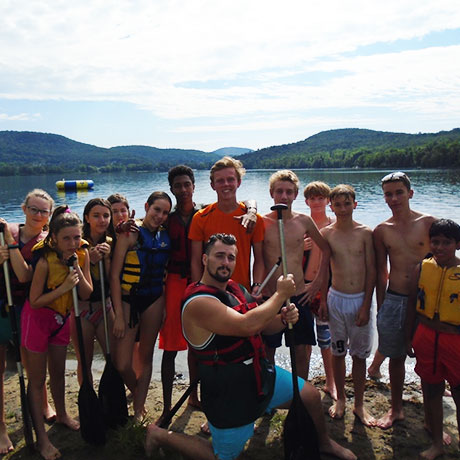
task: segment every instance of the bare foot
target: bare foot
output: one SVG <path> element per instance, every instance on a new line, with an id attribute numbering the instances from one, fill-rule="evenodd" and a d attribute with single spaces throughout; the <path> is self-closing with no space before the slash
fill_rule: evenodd
<path id="1" fill-rule="evenodd" d="M 404 414 L 402 410 L 399 412 L 394 412 L 391 408 L 384 416 L 377 420 L 376 425 L 374 425 L 382 429 L 387 429 L 393 426 L 394 423 L 400 421 L 404 420 Z"/>
<path id="2" fill-rule="evenodd" d="M 372 427 L 376 426 L 377 422 L 377 420 L 363 407 L 357 408 L 355 407 L 353 411 L 354 415 L 358 418 L 363 425 L 367 426 Z"/>
<path id="3" fill-rule="evenodd" d="M 379 368 L 375 369 L 370 366 L 367 370 L 369 378 L 373 379 L 374 380 L 380 380 L 382 377 L 382 375 Z"/>
<path id="4" fill-rule="evenodd" d="M 326 385 L 321 389 L 327 394 L 335 401 L 337 400 L 337 393 L 335 385 L 329 386 Z"/>
<path id="5" fill-rule="evenodd" d="M 147 427 L 146 437 L 144 445 L 145 450 L 147 457 L 150 457 L 155 449 L 157 449 L 159 445 L 156 439 L 159 434 L 164 431 L 161 427 L 160 429 L 154 422 Z"/>
<path id="6" fill-rule="evenodd" d="M 334 441 L 328 437 L 328 442 L 324 444 L 320 445 L 320 449 L 321 453 L 328 454 L 335 457 L 345 460 L 356 460 L 357 456 L 351 451 L 341 446 Z"/>
<path id="7" fill-rule="evenodd" d="M 70 417 L 66 414 L 64 416 L 56 417 L 56 423 L 57 423 L 61 424 L 74 431 L 78 431 L 80 428 L 80 423 L 76 420 Z"/>
<path id="8" fill-rule="evenodd" d="M 433 460 L 443 455 L 444 451 L 442 447 L 437 447 L 439 446 L 432 445 L 430 448 L 420 453 L 419 457 L 420 459 L 429 460 Z"/>
<path id="9" fill-rule="evenodd" d="M 202 406 L 200 400 L 195 397 L 190 396 L 188 400 L 188 406 L 198 410 L 202 410 Z"/>
<path id="10" fill-rule="evenodd" d="M 56 413 L 52 406 L 47 402 L 43 409 L 43 414 L 45 422 L 50 423 L 52 423 L 56 421 Z"/>
<path id="11" fill-rule="evenodd" d="M 345 410 L 345 400 L 341 400 L 339 399 L 331 406 L 330 407 L 328 411 L 330 416 L 335 419 L 339 419 L 343 418 Z"/>
<path id="12" fill-rule="evenodd" d="M 0 455 L 6 454 L 9 452 L 13 451 L 14 449 L 13 445 L 8 435 L 6 426 L 4 422 L 0 422 Z"/>
<path id="13" fill-rule="evenodd" d="M 45 442 L 41 445 L 37 443 L 37 449 L 41 456 L 46 460 L 54 460 L 61 457 L 61 454 L 58 449 L 57 449 L 53 446 L 49 440 L 45 440 L 47 441 Z"/>
<path id="14" fill-rule="evenodd" d="M 451 436 L 448 433 L 444 432 L 443 433 L 443 444 L 447 446 L 448 446 L 451 444 L 452 440 Z M 426 430 L 430 437 L 432 436 L 432 431 L 425 423 L 424 428 Z"/>

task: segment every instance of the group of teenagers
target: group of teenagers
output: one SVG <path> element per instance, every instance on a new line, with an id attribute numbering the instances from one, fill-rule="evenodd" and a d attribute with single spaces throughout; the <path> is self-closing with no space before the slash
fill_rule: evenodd
<path id="1" fill-rule="evenodd" d="M 110 347 L 115 365 L 132 395 L 134 420 L 143 421 L 157 334 L 163 354 L 161 368 L 164 410 L 159 419 L 148 426 L 145 443 L 147 454 L 162 446 L 195 459 L 237 459 L 254 430 L 254 420 L 278 407 L 288 407 L 293 396 L 291 373 L 273 364 L 288 323 L 292 325 L 301 400 L 314 422 L 320 452 L 344 459 L 357 459 L 352 451 L 332 441 L 327 432 L 319 391 L 307 381 L 312 345 L 320 345 L 327 380 L 323 389 L 331 397 L 330 417 L 343 418 L 347 400 L 345 389 L 345 357 L 348 352 L 353 360 L 354 414 L 364 425 L 386 429 L 404 418 L 402 398 L 407 354 L 417 357 L 416 372 L 421 377 L 425 412 L 424 426 L 432 438 L 432 445 L 419 456 L 431 460 L 443 454 L 443 444 L 452 441 L 443 430 L 442 400 L 447 380 L 457 409 L 460 401 L 460 261 L 455 255 L 460 246 L 460 226 L 449 219 L 440 219 L 412 210 L 409 204 L 414 192 L 408 176 L 402 172 L 389 173 L 381 181 L 384 198 L 393 215 L 373 230 L 352 219 L 357 203 L 353 186 L 341 184 L 331 189 L 324 182 L 312 182 L 303 189 L 309 215 L 292 210 L 301 185 L 293 170 L 276 171 L 269 179 L 269 192 L 275 204 L 286 205 L 281 217 L 286 241 L 280 240 L 279 215 L 276 209 L 261 217 L 254 200 L 238 201 L 237 192 L 245 172 L 240 161 L 226 156 L 211 166 L 210 181 L 218 201 L 204 207 L 194 204 L 195 179 L 192 169 L 184 165 L 172 167 L 168 174 L 169 187 L 177 202 L 173 211 L 171 197 L 163 191 L 153 192 L 145 202 L 145 218 L 136 220 L 126 198 L 119 194 L 89 200 L 81 218 L 65 205 L 55 208 L 52 198 L 43 190 L 31 190 L 22 205 L 26 223 L 13 225 L 0 218 L 6 244 L 0 247 L 0 262 L 10 265 L 14 304 L 20 313 L 21 352 L 28 379 L 28 398 L 39 454 L 50 460 L 62 455 L 47 437 L 44 420 L 53 420 L 77 431 L 80 424 L 66 413 L 64 391 L 66 350 L 71 338 L 78 360 L 78 377 L 81 384 L 82 374 L 71 290 L 77 287 L 88 371 L 90 377 L 95 338 L 106 352 L 102 309 L 104 304 L 110 327 Z M 210 432 L 212 439 L 172 432 L 159 426 L 170 410 L 177 351 L 187 350 L 190 381 L 200 380 L 200 398 L 196 389 L 190 394 L 189 405 L 203 410 L 207 419 L 201 430 Z M 378 350 L 367 372 L 377 378 L 384 359 L 388 356 L 392 407 L 378 420 L 364 406 L 366 363 L 373 345 L 374 316 L 371 308 L 374 289 L 377 301 Z M 12 333 L 6 315 L 6 296 L 0 279 L 0 372 L 5 373 L 5 350 Z M 13 449 L 5 424 L 2 375 L 1 381 L 0 452 L 6 453 Z M 288 276 L 283 276 L 279 261 L 284 244 Z M 47 367 L 55 410 L 49 405 L 46 387 Z M 77 256 L 70 271 L 68 259 Z M 326 214 L 329 205 L 334 215 Z"/>

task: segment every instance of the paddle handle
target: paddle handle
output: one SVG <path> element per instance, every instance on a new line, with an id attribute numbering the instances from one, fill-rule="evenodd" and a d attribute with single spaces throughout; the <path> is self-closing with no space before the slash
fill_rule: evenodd
<path id="1" fill-rule="evenodd" d="M 99 272 L 101 288 L 102 304 L 103 315 L 104 327 L 106 346 L 107 355 L 110 355 L 110 345 L 108 329 L 108 323 L 106 309 L 106 298 L 104 278 L 104 262 L 102 258 L 99 262 Z"/>
<path id="2" fill-rule="evenodd" d="M 4 276 L 7 296 L 7 299 L 8 307 L 12 307 L 13 305 L 12 295 L 11 290 L 10 276 L 9 269 L 8 260 L 5 260 L 3 263 Z M 5 245 L 5 241 L 3 228 L 4 224 L 2 224 L 2 227 L 0 233 L 0 245 L 4 246 Z"/>
<path id="3" fill-rule="evenodd" d="M 85 352 L 84 347 L 84 341 L 79 308 L 78 295 L 77 290 L 77 286 L 72 287 L 72 295 L 74 307 L 76 328 L 77 329 L 78 343 L 80 358 L 81 362 L 82 372 L 83 379 L 89 381 L 89 378 L 87 370 L 87 365 Z M 67 264 L 71 273 L 76 270 L 74 269 L 73 264 L 77 257 L 73 256 L 68 259 Z"/>
<path id="4" fill-rule="evenodd" d="M 256 293 L 256 296 L 259 296 L 262 292 L 266 285 L 269 281 L 273 275 L 280 265 L 282 260 L 281 257 L 280 257 L 277 262 L 276 262 L 259 287 Z"/>
<path id="5" fill-rule="evenodd" d="M 272 207 L 273 210 L 276 210 L 278 219 L 278 223 L 280 244 L 281 255 L 283 275 L 286 279 L 288 273 L 287 266 L 287 261 L 285 243 L 284 223 L 282 217 L 282 211 L 288 208 L 286 207 L 288 206 L 279 204 Z M 290 321 L 288 324 L 288 329 L 292 330 L 293 326 Z M 290 297 L 286 301 L 286 306 L 289 307 L 290 303 Z"/>

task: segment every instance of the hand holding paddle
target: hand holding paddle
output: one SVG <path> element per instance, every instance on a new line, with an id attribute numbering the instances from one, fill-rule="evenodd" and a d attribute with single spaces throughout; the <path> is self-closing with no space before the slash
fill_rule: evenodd
<path id="1" fill-rule="evenodd" d="M 296 361 L 293 326 L 292 322 L 288 322 L 288 326 L 287 335 L 290 351 L 293 386 L 293 399 L 287 416 L 285 420 L 283 434 L 284 440 L 285 460 L 320 460 L 319 444 L 317 432 L 312 418 L 302 401 L 299 390 L 297 374 Z M 287 277 L 287 266 L 284 231 L 284 224 L 282 218 L 282 211 L 288 209 L 287 205 L 282 204 L 278 204 L 271 207 L 271 210 L 277 211 L 280 241 L 280 245 L 284 278 Z M 290 303 L 289 298 L 286 303 L 286 307 L 289 308 Z"/>
<path id="2" fill-rule="evenodd" d="M 18 374 L 20 387 L 20 393 L 21 407 L 23 422 L 24 436 L 27 447 L 32 452 L 35 450 L 34 445 L 28 400 L 26 390 L 20 351 L 20 347 L 16 313 L 13 303 L 9 270 L 8 264 L 8 260 L 4 260 L 3 264 L 5 285 L 7 296 L 7 303 L 10 320 L 11 328 Z M 5 222 L 0 222 L 0 245 L 5 246 L 5 238 L 4 233 Z"/>

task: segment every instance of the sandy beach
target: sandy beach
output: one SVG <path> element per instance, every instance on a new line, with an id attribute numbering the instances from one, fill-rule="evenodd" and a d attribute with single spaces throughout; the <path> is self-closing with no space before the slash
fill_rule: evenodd
<path id="1" fill-rule="evenodd" d="M 400 459 L 416 459 L 419 452 L 429 446 L 430 439 L 423 427 L 423 406 L 419 382 L 415 380 L 407 383 L 404 395 L 404 407 L 406 419 L 385 432 L 377 428 L 365 428 L 354 416 L 352 412 L 353 389 L 351 379 L 347 377 L 347 408 L 345 416 L 342 420 L 332 420 L 327 414 L 327 410 L 331 403 L 329 396 L 322 392 L 323 406 L 328 429 L 334 439 L 354 451 L 362 459 L 367 460 Z M 86 444 L 82 439 L 79 432 L 73 432 L 58 424 L 48 425 L 50 439 L 61 451 L 63 458 L 71 460 L 114 459 L 141 459 L 145 457 L 142 444 L 146 426 L 134 426 L 128 422 L 128 426 L 116 431 L 108 431 L 106 446 L 96 448 Z M 257 421 L 258 429 L 253 439 L 249 442 L 244 454 L 243 459 L 258 459 L 277 460 L 283 458 L 282 430 L 283 421 L 287 411 L 279 409 L 274 415 L 262 417 Z M 10 366 L 5 377 L 5 411 L 9 434 L 16 447 L 15 451 L 5 456 L 4 459 L 37 459 L 41 457 L 36 453 L 31 454 L 25 446 L 22 434 L 22 424 L 18 380 L 17 375 Z M 365 405 L 374 416 L 382 415 L 389 407 L 389 387 L 386 381 L 379 382 L 369 381 L 366 386 Z M 171 429 L 199 436 L 201 424 L 205 421 L 203 413 L 184 405 L 173 420 Z M 444 397 L 445 429 L 453 438 L 452 445 L 446 449 L 445 459 L 459 459 L 458 440 L 455 416 L 455 407 L 451 397 Z M 155 372 L 149 390 L 147 402 L 148 415 L 146 423 L 156 420 L 162 411 L 162 400 L 161 385 L 157 372 Z M 79 389 L 73 360 L 70 359 L 66 376 L 67 409 L 74 417 L 79 416 L 76 401 Z M 173 399 L 177 400 L 187 387 L 186 375 L 181 369 L 182 357 L 178 364 L 178 375 L 175 381 Z M 182 459 L 173 453 L 160 451 L 151 458 L 157 459 Z M 100 359 L 94 367 L 95 386 L 96 390 L 104 363 Z M 323 376 L 315 376 L 312 381 L 319 389 L 324 385 Z M 156 353 L 154 368 L 158 370 L 161 353 Z"/>

